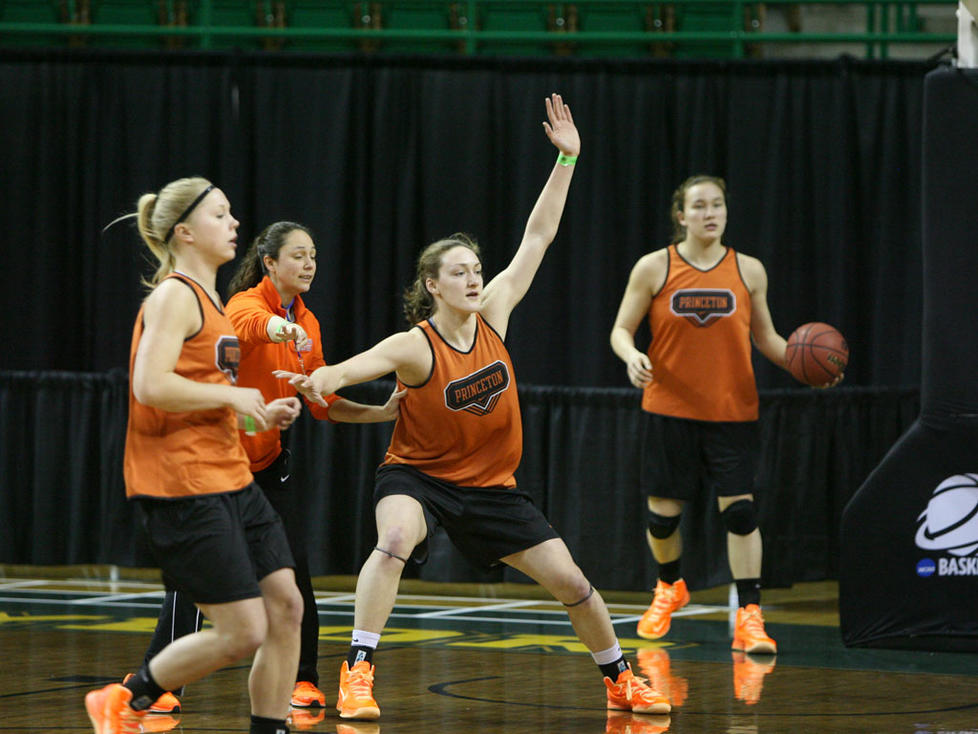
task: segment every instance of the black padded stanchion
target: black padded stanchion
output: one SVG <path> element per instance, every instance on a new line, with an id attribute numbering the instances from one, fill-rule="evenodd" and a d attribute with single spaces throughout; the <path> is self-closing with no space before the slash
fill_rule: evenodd
<path id="1" fill-rule="evenodd" d="M 856 492 L 844 511 L 841 529 L 840 598 L 841 628 L 844 644 L 934 650 L 978 650 L 978 369 L 978 71 L 947 68 L 928 73 L 924 87 L 923 182 L 923 306 L 921 415 Z M 878 294 L 884 299 L 900 299 L 899 291 Z M 900 176 L 900 171 L 880 171 L 879 176 Z"/>

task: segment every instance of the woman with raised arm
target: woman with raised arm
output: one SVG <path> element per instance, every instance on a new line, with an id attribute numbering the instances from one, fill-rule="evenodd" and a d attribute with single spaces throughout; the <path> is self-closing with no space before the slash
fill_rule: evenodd
<path id="1" fill-rule="evenodd" d="M 522 241 L 510 264 L 484 287 L 479 248 L 465 235 L 455 235 L 429 245 L 418 258 L 417 277 L 405 294 L 405 313 L 412 327 L 339 364 L 318 369 L 312 375 L 278 372 L 311 399 L 390 374 L 407 390 L 385 459 L 377 474 L 375 493 L 378 544 L 362 567 L 357 584 L 354 629 L 348 657 L 341 667 L 337 708 L 342 718 L 377 719 L 381 713 L 373 695 L 373 654 L 394 604 L 399 580 L 409 557 L 425 561 L 428 537 L 440 525 L 467 559 L 483 569 L 504 563 L 536 580 L 566 606 L 573 626 L 604 675 L 608 708 L 660 714 L 671 710 L 668 701 L 634 676 L 623 656 L 604 603 L 573 560 L 565 544 L 527 494 L 517 489 L 514 474 L 522 454 L 522 432 L 515 376 L 504 341 L 511 312 L 526 293 L 558 228 L 580 147 L 580 138 L 568 107 L 556 93 L 546 100 L 545 134 L 559 150 L 559 157 L 528 219 Z"/>
<path id="2" fill-rule="evenodd" d="M 136 721 L 161 695 L 254 653 L 249 683 L 251 699 L 251 734 L 284 734 L 298 656 L 302 599 L 294 581 L 293 560 L 281 521 L 255 482 L 237 432 L 240 425 L 253 432 L 290 425 L 299 411 L 294 397 L 267 403 L 259 389 L 236 386 L 241 346 L 215 287 L 218 267 L 235 257 L 237 224 L 225 194 L 204 178 L 186 178 L 169 183 L 157 194 L 144 194 L 138 202 L 138 227 L 143 240 L 160 263 L 134 326 L 130 360 L 130 392 L 124 468 L 127 495 L 134 503 L 137 522 L 144 530 L 168 590 L 183 590 L 214 625 L 171 643 L 123 684 L 112 684 L 89 693 L 84 701 L 96 734 L 113 734 L 138 728 Z"/>

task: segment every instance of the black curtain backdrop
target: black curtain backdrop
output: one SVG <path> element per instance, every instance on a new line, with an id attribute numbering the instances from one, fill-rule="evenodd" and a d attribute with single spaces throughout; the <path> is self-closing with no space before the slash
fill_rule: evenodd
<path id="1" fill-rule="evenodd" d="M 826 392 L 801 389 L 785 373 L 758 359 L 764 445 L 758 489 L 768 586 L 836 576 L 840 509 L 918 412 L 921 321 L 921 117 L 923 78 L 932 65 L 904 62 L 722 62 L 550 59 L 305 57 L 242 53 L 48 52 L 0 50 L 0 212 L 5 228 L 0 309 L 8 315 L 8 337 L 0 359 L 0 562 L 46 564 L 105 562 L 146 564 L 133 538 L 121 477 L 128 349 L 133 319 L 144 292 L 137 281 L 154 269 L 130 222 L 101 231 L 113 218 L 133 210 L 138 196 L 182 175 L 204 174 L 225 190 L 241 223 L 242 246 L 269 222 L 291 218 L 314 228 L 320 269 L 307 301 L 324 326 L 327 360 L 338 361 L 404 326 L 399 300 L 423 244 L 460 229 L 480 239 L 489 276 L 507 264 L 556 155 L 542 131 L 545 95 L 558 90 L 570 104 L 585 142 L 560 231 L 527 297 L 512 317 L 508 340 L 520 383 L 527 442 L 518 480 L 535 497 L 598 587 L 646 589 L 656 573 L 644 544 L 645 510 L 637 486 L 638 399 L 607 339 L 629 271 L 639 256 L 668 242 L 670 192 L 688 175 L 704 171 L 726 177 L 730 192 L 727 242 L 767 264 L 771 312 L 782 335 L 812 319 L 836 324 L 848 338 L 853 353 L 844 387 Z M 390 426 L 327 426 L 304 417 L 290 432 L 308 508 L 314 573 L 355 573 L 374 541 L 370 492 Z M 720 528 L 711 506 L 686 512 L 686 576 L 695 588 L 729 580 Z M 444 542 L 436 542 L 422 576 L 452 581 L 477 577 Z M 383 400 L 389 385 L 363 386 L 365 399 Z M 228 264 L 219 274 L 222 288 L 234 269 Z"/>
<path id="2" fill-rule="evenodd" d="M 187 174 L 205 174 L 225 190 L 241 223 L 242 244 L 272 221 L 288 218 L 310 224 L 317 236 L 321 266 L 308 301 L 326 328 L 327 359 L 340 360 L 403 326 L 399 298 L 423 244 L 464 229 L 482 241 L 489 275 L 505 266 L 518 243 L 528 214 L 556 156 L 541 129 L 546 94 L 559 90 L 571 105 L 585 142 L 560 232 L 528 296 L 512 318 L 509 342 L 523 385 L 625 387 L 625 371 L 606 344 L 630 268 L 641 254 L 667 243 L 669 194 L 686 175 L 706 171 L 726 177 L 731 193 L 727 243 L 763 260 L 769 271 L 771 312 L 782 335 L 811 319 L 834 323 L 847 335 L 853 354 L 846 385 L 903 387 L 918 384 L 920 368 L 920 144 L 922 79 L 929 65 L 905 62 L 735 62 L 319 57 L 239 53 L 194 54 L 0 51 L 0 211 L 6 267 L 0 307 L 38 338 L 23 348 L 4 348 L 0 369 L 99 372 L 125 366 L 131 325 L 143 293 L 137 280 L 152 269 L 130 223 L 100 232 L 114 217 L 133 210 L 137 196 Z M 757 378 L 764 388 L 788 388 L 791 378 L 760 359 Z M 222 286 L 234 268 L 221 269 Z"/>
<path id="3" fill-rule="evenodd" d="M 127 377 L 120 370 L 108 374 L 0 372 L 0 475 L 5 483 L 0 499 L 0 563 L 153 565 L 138 541 L 124 494 L 121 466 L 126 424 Z M 912 389 L 837 388 L 831 391 L 779 390 L 762 392 L 761 412 L 763 447 L 756 490 L 765 549 L 763 579 L 766 586 L 788 586 L 795 582 L 835 578 L 839 571 L 838 531 L 842 507 L 894 442 L 908 428 L 919 412 L 918 393 Z M 657 571 L 644 542 L 646 516 L 634 458 L 641 447 L 637 391 L 621 388 L 524 387 L 520 389 L 526 444 L 517 478 L 561 533 L 582 569 L 599 588 L 641 590 L 653 584 Z M 388 443 L 390 424 L 330 424 L 311 419 L 307 411 L 285 437 L 296 458 L 292 467 L 306 511 L 311 569 L 314 574 L 355 574 L 377 540 L 372 511 L 373 475 Z M 695 589 L 729 582 L 724 532 L 713 504 L 702 504 L 684 512 L 684 576 Z M 427 566 L 409 566 L 406 575 L 440 581 L 520 581 L 526 578 L 507 568 L 484 574 L 469 565 L 442 535 L 435 538 Z M 386 397 L 393 384 L 378 382 L 347 393 L 350 398 L 377 403 Z"/>

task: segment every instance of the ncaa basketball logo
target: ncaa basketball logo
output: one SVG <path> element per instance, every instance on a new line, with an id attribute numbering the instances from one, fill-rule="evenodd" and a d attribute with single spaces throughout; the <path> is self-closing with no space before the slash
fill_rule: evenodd
<path id="1" fill-rule="evenodd" d="M 918 524 L 915 542 L 920 549 L 928 551 L 942 551 L 955 556 L 967 556 L 978 550 L 978 474 L 970 473 L 951 476 L 944 480 L 935 488 L 926 508 L 917 518 Z"/>

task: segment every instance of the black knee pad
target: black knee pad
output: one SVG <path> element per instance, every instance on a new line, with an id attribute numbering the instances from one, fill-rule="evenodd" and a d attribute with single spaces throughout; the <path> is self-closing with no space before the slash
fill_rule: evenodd
<path id="1" fill-rule="evenodd" d="M 753 501 L 745 499 L 741 499 L 728 506 L 721 514 L 723 521 L 729 532 L 739 535 L 750 535 L 757 527 L 756 511 Z"/>
<path id="2" fill-rule="evenodd" d="M 663 516 L 650 510 L 649 512 L 648 527 L 650 533 L 654 538 L 663 539 L 670 537 L 676 530 L 680 523 L 681 515 L 671 516 Z"/>

